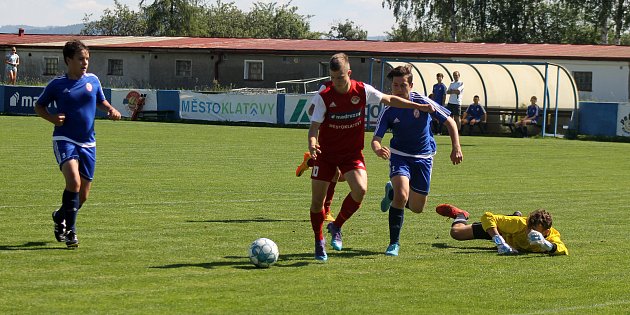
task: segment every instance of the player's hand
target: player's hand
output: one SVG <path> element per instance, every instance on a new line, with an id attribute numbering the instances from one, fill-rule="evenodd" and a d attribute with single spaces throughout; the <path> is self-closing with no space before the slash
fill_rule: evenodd
<path id="1" fill-rule="evenodd" d="M 501 255 L 514 255 L 518 254 L 518 251 L 506 244 L 502 244 L 497 247 L 498 254 Z"/>
<path id="2" fill-rule="evenodd" d="M 546 240 L 543 234 L 535 230 L 531 230 L 528 235 L 528 240 L 531 246 L 532 245 L 536 245 L 538 246 L 545 251 L 551 251 L 553 248 L 553 244 Z"/>
<path id="3" fill-rule="evenodd" d="M 314 160 L 316 160 L 319 153 L 321 153 L 321 150 L 318 148 L 321 147 L 317 144 L 316 144 L 312 146 L 309 146 L 308 150 L 311 155 L 311 158 Z"/>
<path id="4" fill-rule="evenodd" d="M 377 156 L 385 160 L 389 159 L 391 154 L 389 148 L 387 147 L 381 147 L 380 149 L 375 152 Z"/>
<path id="5" fill-rule="evenodd" d="M 119 111 L 114 108 L 111 108 L 108 112 L 107 114 L 109 119 L 114 120 L 119 120 L 121 119 L 121 115 Z"/>
<path id="6" fill-rule="evenodd" d="M 456 165 L 462 162 L 463 160 L 463 154 L 461 150 L 461 148 L 453 148 L 451 152 L 451 153 L 450 157 L 453 164 L 454 165 Z"/>
<path id="7" fill-rule="evenodd" d="M 61 126 L 64 124 L 65 120 L 65 114 L 61 113 L 59 113 L 57 114 L 52 116 L 52 118 L 51 122 L 56 126 Z"/>

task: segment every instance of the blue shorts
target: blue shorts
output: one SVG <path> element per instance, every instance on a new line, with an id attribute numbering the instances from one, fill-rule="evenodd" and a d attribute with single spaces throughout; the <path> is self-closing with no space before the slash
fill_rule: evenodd
<path id="1" fill-rule="evenodd" d="M 83 147 L 72 142 L 61 140 L 53 140 L 53 148 L 56 159 L 60 169 L 65 162 L 69 160 L 74 159 L 79 162 L 79 172 L 82 177 L 90 181 L 93 180 L 96 158 L 96 147 Z"/>
<path id="2" fill-rule="evenodd" d="M 469 116 L 467 116 L 466 119 L 465 118 L 467 124 L 470 124 L 471 120 L 473 120 L 473 119 L 477 121 L 477 122 L 481 122 L 481 116 L 480 118 Z"/>
<path id="3" fill-rule="evenodd" d="M 406 157 L 395 154 L 390 155 L 390 178 L 397 176 L 405 176 L 409 178 L 410 188 L 415 192 L 424 195 L 429 195 L 433 158 L 422 158 Z"/>

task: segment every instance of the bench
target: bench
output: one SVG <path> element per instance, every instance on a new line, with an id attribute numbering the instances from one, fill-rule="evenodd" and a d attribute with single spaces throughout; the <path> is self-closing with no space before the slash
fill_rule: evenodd
<path id="1" fill-rule="evenodd" d="M 505 113 L 505 117 L 502 121 L 502 125 L 508 127 L 512 134 L 516 134 L 515 123 L 522 117 L 526 117 L 526 110 L 510 110 Z M 553 110 L 547 110 L 547 116 L 545 122 L 546 124 L 545 129 L 546 133 L 552 133 L 556 123 L 555 109 Z M 572 119 L 573 111 L 564 109 L 562 110 L 558 110 L 557 118 L 562 128 L 564 123 L 568 122 Z M 539 134 L 543 129 L 543 118 L 539 117 L 536 124 L 528 125 L 527 128 L 536 128 L 531 132 L 528 131 L 528 134 Z"/>
<path id="2" fill-rule="evenodd" d="M 478 125 L 481 134 L 486 134 L 489 130 L 499 133 L 504 133 L 508 128 L 510 134 L 515 135 L 517 131 L 515 128 L 515 123 L 522 117 L 526 117 L 526 108 L 520 109 L 490 107 L 492 108 L 486 108 L 487 121 Z M 566 125 L 572 118 L 573 110 L 559 109 L 558 112 L 558 125 L 560 128 L 567 129 Z M 550 109 L 547 111 L 546 128 L 546 133 L 553 133 L 555 125 L 555 109 Z M 527 134 L 538 134 L 543 130 L 542 119 L 539 119 L 536 125 L 528 125 L 528 128 L 535 128 Z M 466 111 L 467 106 L 462 106 L 462 113 Z M 462 132 L 464 132 L 464 127 L 462 127 Z"/>

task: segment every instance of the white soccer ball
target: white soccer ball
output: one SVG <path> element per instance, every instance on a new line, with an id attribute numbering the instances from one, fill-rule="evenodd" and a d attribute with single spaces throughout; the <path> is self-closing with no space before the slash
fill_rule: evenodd
<path id="1" fill-rule="evenodd" d="M 278 260 L 279 255 L 279 251 L 276 243 L 269 239 L 265 238 L 259 238 L 253 242 L 249 248 L 249 253 L 248 253 L 250 260 L 256 267 L 263 268 L 267 268 L 273 264 Z"/>

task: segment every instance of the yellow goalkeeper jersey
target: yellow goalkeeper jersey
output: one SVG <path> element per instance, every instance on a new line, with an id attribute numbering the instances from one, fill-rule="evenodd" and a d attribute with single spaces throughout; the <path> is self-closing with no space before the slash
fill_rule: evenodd
<path id="1" fill-rule="evenodd" d="M 528 240 L 527 221 L 527 217 L 497 215 L 493 214 L 490 212 L 485 212 L 481 219 L 481 223 L 484 231 L 495 226 L 506 242 L 512 247 L 520 251 L 531 252 L 538 252 L 542 253 L 546 252 L 536 245 L 530 245 Z M 546 238 L 546 240 L 556 245 L 557 248 L 555 252 L 551 253 L 553 255 L 568 255 L 568 249 L 562 241 L 560 237 L 560 234 L 555 228 L 551 227 L 549 235 Z"/>

